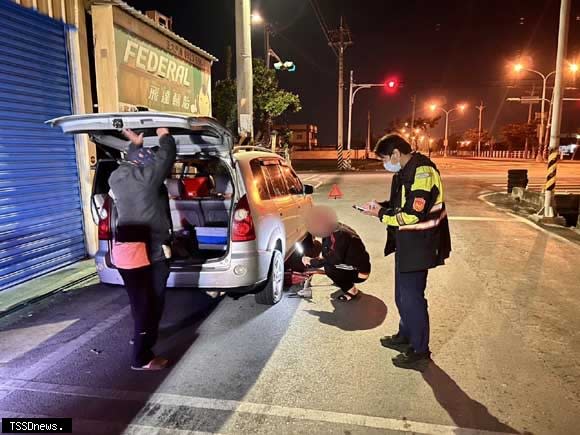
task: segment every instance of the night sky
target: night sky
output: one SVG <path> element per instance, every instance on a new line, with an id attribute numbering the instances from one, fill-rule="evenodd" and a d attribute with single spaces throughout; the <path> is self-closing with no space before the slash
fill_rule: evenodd
<path id="1" fill-rule="evenodd" d="M 451 106 L 459 102 L 467 102 L 472 107 L 463 115 L 452 115 L 451 130 L 458 132 L 477 127 L 477 111 L 474 107 L 482 100 L 485 106 L 484 125 L 499 140 L 501 126 L 509 122 L 526 122 L 528 106 L 503 102 L 507 96 L 520 96 L 540 82 L 532 75 L 525 74 L 517 81 L 508 69 L 509 62 L 521 55 L 530 60 L 530 66 L 543 72 L 551 72 L 555 67 L 559 10 L 560 2 L 556 0 L 452 0 L 430 1 L 406 0 L 316 0 L 330 29 L 337 28 L 341 14 L 351 29 L 354 45 L 347 50 L 345 83 L 348 83 L 348 71 L 353 68 L 356 82 L 383 82 L 387 77 L 396 76 L 405 84 L 395 95 L 387 95 L 381 88 L 360 91 L 357 96 L 353 118 L 353 142 L 362 141 L 366 131 L 367 110 L 371 111 L 374 135 L 380 135 L 393 118 L 410 116 L 411 96 L 416 93 L 418 115 L 430 115 L 425 109 L 426 102 L 436 99 Z M 294 73 L 280 72 L 278 76 L 283 87 L 300 95 L 304 110 L 288 119 L 293 122 L 312 123 L 319 125 L 319 143 L 323 145 L 336 143 L 337 61 L 321 30 L 309 0 L 254 0 L 253 7 L 277 29 L 271 41 L 272 47 L 282 58 L 296 61 L 297 69 Z M 235 49 L 233 0 L 147 0 L 127 2 L 140 10 L 155 9 L 173 17 L 175 32 L 219 58 L 213 69 L 213 81 L 224 78 L 226 46 L 231 45 Z M 580 57 L 580 1 L 573 0 L 569 42 L 569 58 Z M 564 131 L 575 132 L 580 126 L 580 103 L 567 102 L 564 111 Z M 256 27 L 253 33 L 253 54 L 259 58 L 264 56 L 263 27 Z M 580 91 L 568 90 L 565 96 L 578 98 Z M 439 127 L 433 133 L 441 135 Z"/>

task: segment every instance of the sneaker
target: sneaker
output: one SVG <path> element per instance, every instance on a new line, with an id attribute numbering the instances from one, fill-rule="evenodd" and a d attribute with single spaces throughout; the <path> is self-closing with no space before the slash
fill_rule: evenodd
<path id="1" fill-rule="evenodd" d="M 157 371 L 162 370 L 166 368 L 169 362 L 168 360 L 162 357 L 155 357 L 147 364 L 143 366 L 139 367 L 132 366 L 131 369 L 141 371 Z"/>
<path id="2" fill-rule="evenodd" d="M 428 365 L 431 360 L 431 351 L 421 352 L 415 352 L 411 347 L 404 353 L 402 353 L 391 359 L 394 366 L 405 369 L 410 369 L 420 371 L 424 371 Z"/>
<path id="3" fill-rule="evenodd" d="M 380 338 L 381 345 L 384 347 L 396 350 L 400 352 L 404 352 L 408 350 L 410 346 L 409 339 L 399 334 L 396 334 L 391 336 L 385 336 Z"/>

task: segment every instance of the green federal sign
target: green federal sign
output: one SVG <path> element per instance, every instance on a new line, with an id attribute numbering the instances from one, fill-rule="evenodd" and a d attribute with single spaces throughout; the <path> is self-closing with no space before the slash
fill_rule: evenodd
<path id="1" fill-rule="evenodd" d="M 211 116 L 211 97 L 210 74 L 182 60 L 117 27 L 115 27 L 115 39 L 119 93 L 119 98 L 122 105 L 131 107 L 140 106 L 145 106 L 153 110 L 203 116 Z"/>

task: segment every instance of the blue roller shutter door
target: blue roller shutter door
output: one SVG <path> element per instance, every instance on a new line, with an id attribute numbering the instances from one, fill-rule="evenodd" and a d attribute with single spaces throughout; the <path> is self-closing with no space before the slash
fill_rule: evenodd
<path id="1" fill-rule="evenodd" d="M 0 290 L 4 289 L 74 262 L 85 256 L 81 203 L 75 148 L 73 138 L 45 125 L 43 121 L 55 117 L 71 114 L 71 100 L 65 25 L 5 0 L 0 0 L 0 103 Z"/>

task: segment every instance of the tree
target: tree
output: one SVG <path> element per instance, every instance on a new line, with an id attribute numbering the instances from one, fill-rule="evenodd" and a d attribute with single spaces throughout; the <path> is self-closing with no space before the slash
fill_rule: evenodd
<path id="1" fill-rule="evenodd" d="M 212 110 L 213 116 L 229 129 L 234 132 L 237 131 L 237 95 L 236 82 L 231 79 L 217 81 L 212 92 Z"/>
<path id="2" fill-rule="evenodd" d="M 253 63 L 254 87 L 254 96 L 253 100 L 255 129 L 258 133 L 257 138 L 261 135 L 263 143 L 269 143 L 273 120 L 281 116 L 287 112 L 297 112 L 301 110 L 301 104 L 299 96 L 290 92 L 280 89 L 275 70 L 266 68 L 265 63 L 260 59 L 254 59 Z"/>
<path id="3" fill-rule="evenodd" d="M 478 140 L 479 136 L 479 130 L 474 128 L 468 130 L 463 133 L 462 140 L 463 144 L 460 144 L 460 148 L 469 150 L 473 150 L 477 149 Z M 482 130 L 481 135 L 481 143 L 483 147 L 490 142 L 491 138 L 490 133 L 486 130 Z"/>
<path id="4" fill-rule="evenodd" d="M 256 137 L 264 143 L 269 143 L 273 120 L 288 112 L 297 112 L 301 110 L 301 104 L 299 96 L 280 88 L 275 71 L 267 68 L 261 59 L 253 59 L 253 98 L 254 126 Z M 237 117 L 237 100 L 236 81 L 231 78 L 216 82 L 213 93 L 213 110 L 214 116 L 231 130 L 236 131 Z"/>
<path id="5" fill-rule="evenodd" d="M 501 131 L 504 138 L 507 143 L 509 151 L 516 150 L 523 150 L 525 146 L 526 138 L 528 139 L 528 142 L 535 143 L 532 141 L 536 140 L 536 128 L 533 124 L 521 123 L 514 123 L 512 124 L 508 124 L 503 127 Z"/>

